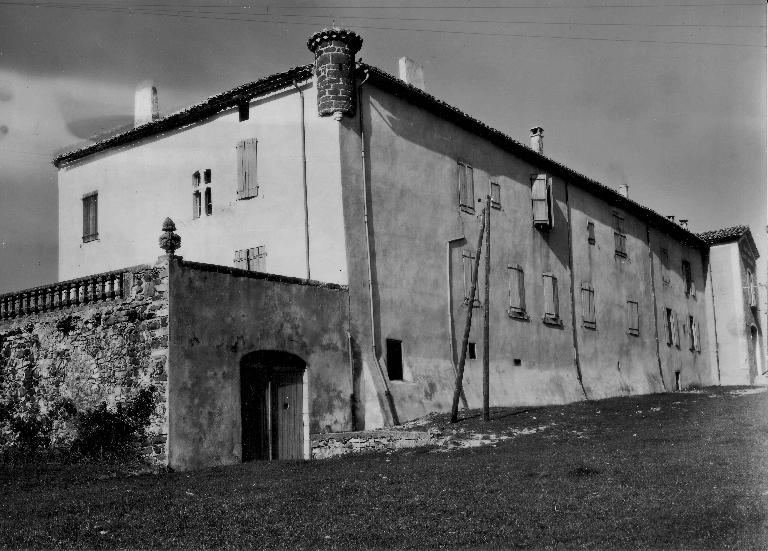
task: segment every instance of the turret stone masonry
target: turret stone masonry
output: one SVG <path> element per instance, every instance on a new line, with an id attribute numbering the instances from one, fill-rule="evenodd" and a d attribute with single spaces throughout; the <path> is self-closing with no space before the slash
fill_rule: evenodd
<path id="1" fill-rule="evenodd" d="M 318 111 L 321 116 L 332 116 L 339 121 L 343 115 L 353 116 L 355 112 L 355 80 L 354 76 L 355 62 L 355 55 L 360 49 L 362 45 L 362 38 L 352 31 L 341 29 L 325 29 L 311 36 L 306 45 L 315 55 L 315 74 L 317 82 L 317 93 Z"/>

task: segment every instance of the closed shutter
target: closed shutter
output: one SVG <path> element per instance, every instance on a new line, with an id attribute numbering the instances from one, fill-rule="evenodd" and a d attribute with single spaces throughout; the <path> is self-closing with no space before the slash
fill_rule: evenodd
<path id="1" fill-rule="evenodd" d="M 466 164 L 460 162 L 457 164 L 458 170 L 458 178 L 459 202 L 460 206 L 469 209 L 474 210 L 474 193 L 473 168 Z"/>
<path id="2" fill-rule="evenodd" d="M 239 200 L 252 198 L 258 196 L 257 169 L 257 140 L 254 138 L 240 141 L 236 147 L 238 168 L 238 185 L 236 197 Z"/>
<path id="3" fill-rule="evenodd" d="M 551 226 L 551 195 L 548 183 L 548 179 L 546 174 L 539 174 L 534 177 L 532 185 L 533 224 Z"/>
<path id="4" fill-rule="evenodd" d="M 595 328 L 596 322 L 594 299 L 594 288 L 590 283 L 586 282 L 582 283 L 581 290 L 582 317 L 584 326 L 590 328 Z"/>
<path id="5" fill-rule="evenodd" d="M 247 255 L 246 250 L 236 250 L 234 256 L 234 264 L 236 268 L 243 269 L 247 269 Z"/>
<path id="6" fill-rule="evenodd" d="M 635 336 L 639 335 L 639 306 L 637 302 L 633 301 L 627 301 L 627 321 L 628 333 Z"/>
<path id="7" fill-rule="evenodd" d="M 508 265 L 509 287 L 509 306 L 511 313 L 516 313 L 520 314 L 525 313 L 526 308 L 525 303 L 524 273 L 522 267 L 518 265 Z"/>

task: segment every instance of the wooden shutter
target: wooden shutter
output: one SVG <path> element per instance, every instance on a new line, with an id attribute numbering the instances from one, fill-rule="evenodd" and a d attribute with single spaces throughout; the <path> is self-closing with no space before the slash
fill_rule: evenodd
<path id="1" fill-rule="evenodd" d="M 238 168 L 238 186 L 236 196 L 238 200 L 252 198 L 258 196 L 257 169 L 257 139 L 254 138 L 240 141 L 236 147 Z"/>
<path id="2" fill-rule="evenodd" d="M 234 264 L 236 268 L 243 269 L 247 269 L 247 265 L 246 260 L 247 258 L 245 250 L 236 250 L 234 254 Z"/>
<path id="3" fill-rule="evenodd" d="M 588 241 L 589 244 L 594 244 L 596 243 L 595 236 L 595 229 L 594 222 L 590 221 L 589 221 L 587 225 Z"/>
<path id="4" fill-rule="evenodd" d="M 524 314 L 526 309 L 525 302 L 524 273 L 522 267 L 518 265 L 508 265 L 509 289 L 509 307 L 512 313 Z"/>
<path id="5" fill-rule="evenodd" d="M 680 346 L 679 326 L 677 313 L 673 311 L 672 314 L 671 327 L 672 325 L 672 336 L 673 344 L 678 347 Z"/>
<path id="6" fill-rule="evenodd" d="M 634 301 L 627 301 L 627 326 L 629 334 L 634 335 L 639 335 L 639 304 Z"/>
<path id="7" fill-rule="evenodd" d="M 457 166 L 458 167 L 459 197 L 459 203 L 461 207 L 465 207 L 474 210 L 474 193 L 473 168 L 466 164 L 459 162 Z"/>
<path id="8" fill-rule="evenodd" d="M 594 299 L 594 288 L 590 283 L 584 282 L 581 286 L 582 319 L 585 327 L 595 328 L 596 322 Z"/>
<path id="9" fill-rule="evenodd" d="M 697 352 L 701 352 L 700 334 L 699 329 L 699 325 L 698 321 L 694 319 L 694 323 L 693 321 L 694 327 L 694 347 Z"/>
<path id="10" fill-rule="evenodd" d="M 472 280 L 473 262 L 475 255 L 473 252 L 467 250 L 462 252 L 462 264 L 463 274 L 464 296 L 464 302 L 468 304 L 470 300 L 470 295 Z"/>
<path id="11" fill-rule="evenodd" d="M 545 319 L 557 320 L 559 316 L 559 302 L 558 295 L 557 278 L 551 273 L 543 273 L 544 291 L 544 313 Z"/>
<path id="12" fill-rule="evenodd" d="M 501 206 L 501 201 L 500 194 L 501 190 L 500 188 L 500 184 L 492 180 L 491 180 L 489 184 L 490 188 L 491 202 L 491 206 L 500 210 Z"/>
<path id="13" fill-rule="evenodd" d="M 549 188 L 548 179 L 546 174 L 538 174 L 533 176 L 532 189 L 533 221 L 535 225 L 542 225 L 551 226 L 551 192 Z"/>

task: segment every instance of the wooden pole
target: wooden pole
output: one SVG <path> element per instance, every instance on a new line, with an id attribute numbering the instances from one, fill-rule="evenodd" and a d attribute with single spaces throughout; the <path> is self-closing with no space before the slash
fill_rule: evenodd
<path id="1" fill-rule="evenodd" d="M 486 213 L 483 209 L 481 223 L 473 266 L 471 287 L 465 325 L 456 377 L 451 413 L 451 422 L 454 423 L 458 421 L 458 406 L 459 398 L 462 392 L 462 382 L 472 318 L 478 278 L 480 257 L 482 250 L 482 244 L 485 231 Z"/>
<path id="2" fill-rule="evenodd" d="M 483 339 L 483 421 L 490 421 L 489 408 L 489 315 L 490 281 L 490 271 L 491 267 L 490 256 L 490 214 L 491 196 L 488 195 L 485 209 L 485 261 L 484 316 Z"/>

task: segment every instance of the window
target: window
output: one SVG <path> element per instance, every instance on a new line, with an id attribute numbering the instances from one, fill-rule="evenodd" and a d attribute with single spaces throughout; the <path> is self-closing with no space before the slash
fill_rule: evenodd
<path id="1" fill-rule="evenodd" d="M 472 274 L 474 267 L 475 252 L 468 250 L 463 250 L 462 255 L 463 283 L 464 293 L 464 304 L 469 304 L 471 298 L 470 296 L 472 285 Z M 476 287 L 475 294 L 474 306 L 477 307 L 481 304 L 477 296 L 479 295 Z"/>
<path id="2" fill-rule="evenodd" d="M 747 283 L 748 287 L 747 290 L 749 302 L 749 307 L 755 308 L 758 306 L 757 285 L 755 277 L 753 273 L 750 269 L 747 269 Z"/>
<path id="3" fill-rule="evenodd" d="M 531 176 L 532 186 L 532 194 L 533 220 L 534 226 L 545 229 L 553 228 L 551 180 L 546 174 L 535 174 Z"/>
<path id="4" fill-rule="evenodd" d="M 245 121 L 249 119 L 249 103 L 243 102 L 238 105 L 239 120 L 240 122 Z"/>
<path id="5" fill-rule="evenodd" d="M 476 343 L 472 342 L 468 342 L 467 357 L 469 359 L 475 359 L 477 358 L 476 351 Z"/>
<path id="6" fill-rule="evenodd" d="M 489 192 L 491 197 L 491 207 L 497 209 L 501 209 L 501 188 L 499 183 L 491 179 L 489 183 L 490 188 Z"/>
<path id="7" fill-rule="evenodd" d="M 665 313 L 665 330 L 667 338 L 667 344 L 671 346 L 674 345 L 679 347 L 679 328 L 676 313 L 667 307 Z"/>
<path id="8" fill-rule="evenodd" d="M 596 329 L 596 319 L 594 297 L 594 289 L 590 282 L 583 282 L 581 285 L 581 297 L 582 313 L 583 327 L 590 329 Z"/>
<path id="9" fill-rule="evenodd" d="M 595 227 L 594 222 L 590 221 L 588 221 L 587 226 L 588 243 L 593 246 L 596 242 L 595 235 Z"/>
<path id="10" fill-rule="evenodd" d="M 613 215 L 614 221 L 615 257 L 623 258 L 627 258 L 626 239 L 626 235 L 624 225 L 624 218 L 620 215 L 615 213 Z"/>
<path id="11" fill-rule="evenodd" d="M 204 183 L 207 184 L 211 184 L 212 178 L 212 173 L 211 169 L 205 169 L 204 172 Z"/>
<path id="12" fill-rule="evenodd" d="M 205 212 L 206 216 L 212 215 L 212 193 L 210 187 L 205 187 Z"/>
<path id="13" fill-rule="evenodd" d="M 698 323 L 694 317 L 689 315 L 688 320 L 689 338 L 690 344 L 689 349 L 692 351 L 697 351 L 700 347 L 699 348 L 698 327 Z"/>
<path id="14" fill-rule="evenodd" d="M 692 272 L 690 263 L 686 260 L 682 260 L 682 269 L 685 285 L 685 294 L 688 296 L 695 297 L 695 291 Z"/>
<path id="15" fill-rule="evenodd" d="M 386 359 L 388 378 L 391 380 L 403 380 L 402 344 L 402 341 L 393 339 L 386 339 Z"/>
<path id="16" fill-rule="evenodd" d="M 466 212 L 473 213 L 474 211 L 474 191 L 473 168 L 467 164 L 458 161 L 458 181 L 459 203 L 461 209 Z"/>
<path id="17" fill-rule="evenodd" d="M 258 196 L 257 169 L 257 140 L 254 138 L 241 141 L 236 145 L 238 169 L 238 184 L 236 196 L 237 200 L 241 200 L 253 198 Z"/>
<path id="18" fill-rule="evenodd" d="M 267 255 L 265 245 L 251 248 L 239 250 L 235 251 L 234 263 L 236 268 L 252 271 L 262 272 L 266 271 L 266 257 Z"/>
<path id="19" fill-rule="evenodd" d="M 627 330 L 628 334 L 635 336 L 639 336 L 639 306 L 638 302 L 629 300 L 626 305 L 627 321 Z"/>
<path id="20" fill-rule="evenodd" d="M 666 285 L 670 284 L 669 265 L 669 253 L 666 248 L 662 248 L 661 251 L 662 276 L 662 283 Z"/>
<path id="21" fill-rule="evenodd" d="M 524 272 L 520 265 L 508 265 L 508 281 L 509 303 L 508 316 L 523 319 L 528 319 L 526 312 Z"/>
<path id="22" fill-rule="evenodd" d="M 559 304 L 557 278 L 551 273 L 544 273 L 543 275 L 544 291 L 544 315 L 543 320 L 545 323 L 561 325 L 561 321 L 559 317 Z"/>
<path id="23" fill-rule="evenodd" d="M 193 219 L 199 218 L 201 215 L 201 204 L 202 206 L 201 197 L 201 191 L 197 190 L 193 192 Z"/>
<path id="24" fill-rule="evenodd" d="M 193 187 L 199 187 L 201 182 L 201 176 L 199 171 L 197 171 L 193 173 L 192 179 Z"/>
<path id="25" fill-rule="evenodd" d="M 98 193 L 94 192 L 84 196 L 82 199 L 83 209 L 83 242 L 89 242 L 98 239 L 98 226 L 97 222 L 98 214 Z"/>

